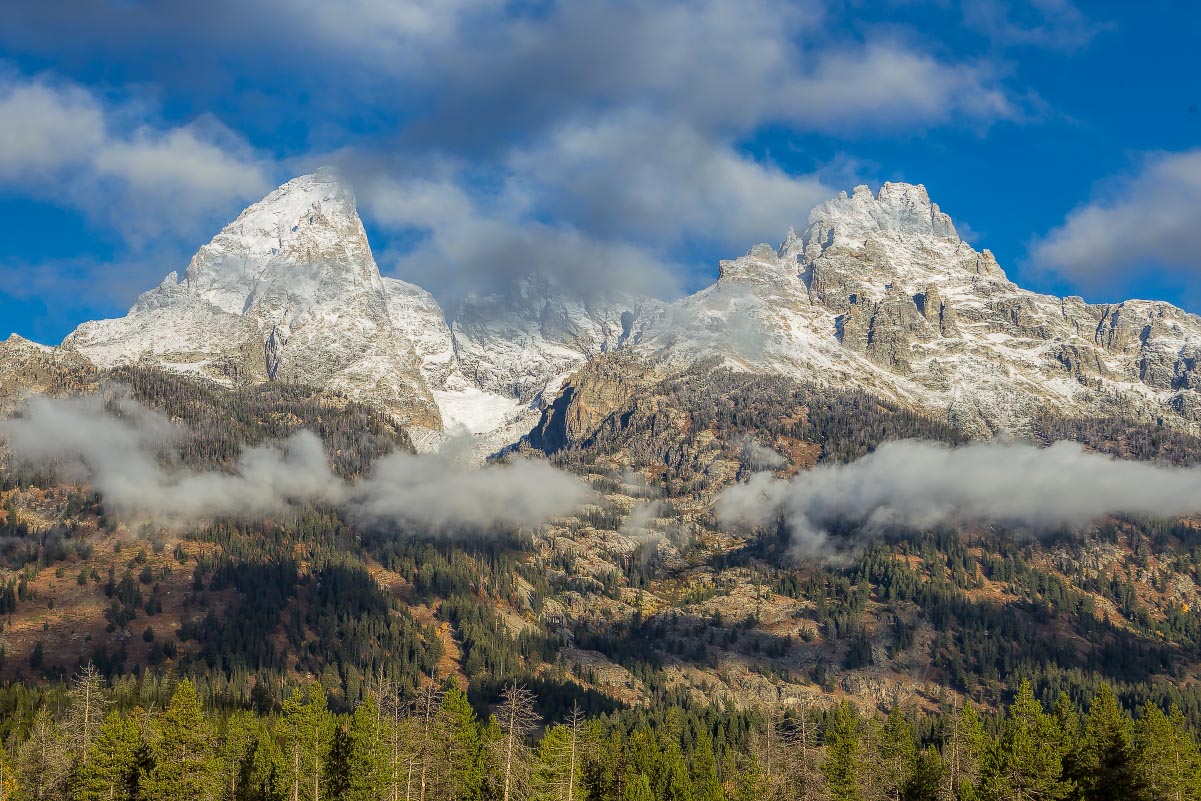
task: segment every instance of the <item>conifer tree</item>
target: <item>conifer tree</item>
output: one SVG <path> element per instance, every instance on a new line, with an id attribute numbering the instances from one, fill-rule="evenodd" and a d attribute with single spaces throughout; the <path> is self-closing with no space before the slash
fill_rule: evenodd
<path id="1" fill-rule="evenodd" d="M 18 752 L 17 759 L 17 782 L 28 801 L 57 801 L 65 797 L 72 766 L 72 761 L 68 742 L 62 731 L 46 707 L 42 707 L 35 713 L 27 739 Z"/>
<path id="2" fill-rule="evenodd" d="M 901 797 L 906 801 L 940 801 L 945 785 L 945 768 L 942 757 L 936 748 L 927 747 L 917 755 L 912 773 Z"/>
<path id="3" fill-rule="evenodd" d="M 1073 786 L 1063 778 L 1062 732 L 1053 716 L 1049 715 L 1035 698 L 1029 682 L 1024 680 L 1007 712 L 998 742 L 991 755 L 984 783 L 985 797 L 993 801 L 1058 801 L 1067 797 Z"/>
<path id="4" fill-rule="evenodd" d="M 130 717 L 114 711 L 107 716 L 89 749 L 88 759 L 81 763 L 77 771 L 73 796 L 75 801 L 132 801 L 137 788 L 138 758 L 142 741 L 137 723 Z"/>
<path id="5" fill-rule="evenodd" d="M 465 693 L 453 684 L 447 690 L 443 697 L 441 712 L 446 722 L 446 755 L 454 781 L 447 796 L 457 801 L 479 801 L 483 798 L 486 776 L 486 758 L 484 742 L 479 723 Z"/>
<path id="6" fill-rule="evenodd" d="M 227 801 L 237 801 L 238 789 L 243 780 L 253 772 L 256 751 L 262 739 L 263 722 L 252 713 L 242 710 L 235 710 L 227 720 L 220 741 L 217 760 L 221 789 L 221 797 Z"/>
<path id="7" fill-rule="evenodd" d="M 1201 797 L 1201 757 L 1196 740 L 1187 730 L 1183 716 L 1175 705 L 1166 716 L 1158 706 L 1148 702 L 1134 727 L 1133 744 L 1135 755 L 1135 782 L 1138 801 L 1199 801 Z"/>
<path id="8" fill-rule="evenodd" d="M 968 700 L 949 721 L 947 735 L 943 743 L 942 757 L 944 765 L 943 791 L 939 794 L 942 801 L 975 801 L 983 759 L 988 749 L 988 739 L 975 706 Z"/>
<path id="9" fill-rule="evenodd" d="M 1133 736 L 1131 723 L 1118 706 L 1117 700 L 1108 684 L 1102 684 L 1091 703 L 1082 734 L 1071 758 L 1071 777 L 1076 785 L 1079 796 L 1086 801 L 1126 801 L 1134 796 Z"/>
<path id="10" fill-rule="evenodd" d="M 314 682 L 309 687 L 305 698 L 297 688 L 284 702 L 279 725 L 287 773 L 288 799 L 292 801 L 321 801 L 324 796 L 324 786 L 327 770 L 326 764 L 333 738 L 333 722 L 328 710 L 325 693 L 319 684 Z"/>
<path id="11" fill-rule="evenodd" d="M 725 794 L 722 788 L 717 769 L 717 764 L 710 734 L 703 728 L 699 733 L 692 750 L 693 798 L 697 801 L 724 801 Z"/>
<path id="12" fill-rule="evenodd" d="M 827 729 L 825 737 L 827 749 L 822 769 L 831 798 L 835 801 L 864 801 L 861 787 L 863 770 L 862 745 L 860 740 L 858 715 L 849 701 L 843 701 L 838 705 L 834 716 Z"/>
<path id="13" fill-rule="evenodd" d="M 879 769 L 880 779 L 879 784 L 886 798 L 892 801 L 900 801 L 903 792 L 908 785 L 912 777 L 916 755 L 916 745 L 911 727 L 899 705 L 893 705 L 881 731 L 877 758 L 875 762 Z"/>
<path id="14" fill-rule="evenodd" d="M 501 702 L 494 714 L 502 736 L 493 743 L 495 767 L 501 787 L 501 801 L 520 801 L 526 797 L 530 788 L 530 777 L 531 757 L 526 739 L 539 723 L 539 718 L 534 709 L 534 696 L 528 689 L 513 682 L 502 691 Z"/>
<path id="15" fill-rule="evenodd" d="M 180 682 L 168 705 L 154 723 L 155 734 L 152 750 L 154 765 L 140 786 L 141 797 L 147 801 L 174 801 L 185 798 L 200 801 L 214 801 L 220 797 L 220 772 L 214 749 L 213 731 L 204 716 L 196 690 L 191 681 L 186 679 Z"/>
<path id="16" fill-rule="evenodd" d="M 63 722 L 63 728 L 75 756 L 85 765 L 88 761 L 90 748 L 94 739 L 105 722 L 109 702 L 103 678 L 90 661 L 75 677 L 68 695 L 68 706 Z"/>
<path id="17" fill-rule="evenodd" d="M 664 767 L 661 775 L 659 796 L 664 801 L 691 801 L 694 797 L 694 787 L 688 766 L 678 745 L 673 742 L 671 747 L 664 756 Z"/>
<path id="18" fill-rule="evenodd" d="M 632 776 L 626 783 L 621 795 L 621 801 L 657 801 L 649 780 L 646 774 L 639 772 Z"/>
<path id="19" fill-rule="evenodd" d="M 385 791 L 388 786 L 391 766 L 385 747 L 384 731 L 374 702 L 369 699 L 361 703 L 354 711 L 348 730 L 350 744 L 349 765 L 347 788 L 343 796 L 344 801 L 381 801 L 386 798 Z"/>

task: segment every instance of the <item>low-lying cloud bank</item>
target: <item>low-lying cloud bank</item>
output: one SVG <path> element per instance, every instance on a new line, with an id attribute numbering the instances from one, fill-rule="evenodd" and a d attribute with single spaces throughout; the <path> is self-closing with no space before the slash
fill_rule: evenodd
<path id="1" fill-rule="evenodd" d="M 715 509 L 722 523 L 768 524 L 782 515 L 792 534 L 792 547 L 798 555 L 817 555 L 834 548 L 829 528 L 839 522 L 858 526 L 871 536 L 890 526 L 923 528 L 943 524 L 1001 524 L 1036 530 L 1083 526 L 1106 514 L 1172 516 L 1201 512 L 1201 470 L 1119 460 L 1089 451 L 1073 442 L 1058 442 L 1044 449 L 1028 444 L 979 443 L 956 448 L 923 441 L 901 441 L 882 444 L 874 453 L 846 465 L 824 465 L 785 480 L 766 472 L 756 473 L 748 482 L 728 488 L 718 498 Z"/>
<path id="2" fill-rule="evenodd" d="M 376 460 L 371 476 L 349 483 L 334 475 L 319 437 L 307 431 L 299 431 L 280 444 L 246 448 L 231 471 L 196 471 L 171 460 L 172 447 L 184 433 L 167 418 L 129 399 L 88 396 L 63 399 L 31 397 L 23 415 L 0 422 L 0 437 L 20 462 L 55 468 L 64 479 L 92 483 L 108 511 L 124 520 L 180 527 L 215 517 L 256 518 L 279 514 L 305 503 L 335 505 L 367 523 L 408 525 L 436 532 L 535 525 L 570 511 L 589 495 L 583 481 L 545 463 L 525 460 L 476 468 L 466 465 L 452 453 L 420 455 L 396 452 Z"/>

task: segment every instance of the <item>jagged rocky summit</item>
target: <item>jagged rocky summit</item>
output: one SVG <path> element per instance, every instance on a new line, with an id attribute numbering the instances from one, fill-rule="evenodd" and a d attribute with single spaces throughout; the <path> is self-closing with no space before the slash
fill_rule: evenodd
<path id="1" fill-rule="evenodd" d="M 860 389 L 947 420 L 972 436 L 1026 432 L 1039 409 L 1079 417 L 1115 417 L 1195 430 L 1201 426 L 1201 319 L 1166 303 L 1142 301 L 1098 305 L 1025 291 L 1008 280 L 991 253 L 968 245 L 921 185 L 885 183 L 877 194 L 862 186 L 814 208 L 800 234 L 790 230 L 780 246 L 756 245 L 743 257 L 722 263 L 716 284 L 672 304 L 641 297 L 576 298 L 535 272 L 501 295 L 470 296 L 446 313 L 431 294 L 418 286 L 380 275 L 349 188 L 329 169 L 291 180 L 244 212 L 197 253 L 181 277 L 175 273 L 140 297 L 125 317 L 82 324 L 59 348 L 40 351 L 35 357 L 85 359 L 103 369 L 140 361 L 226 383 L 283 381 L 307 383 L 377 405 L 411 428 L 415 441 L 431 447 L 453 432 L 474 435 L 480 452 L 492 452 L 528 433 L 552 404 L 571 418 L 571 437 L 581 437 L 646 382 L 684 371 L 724 367 Z"/>

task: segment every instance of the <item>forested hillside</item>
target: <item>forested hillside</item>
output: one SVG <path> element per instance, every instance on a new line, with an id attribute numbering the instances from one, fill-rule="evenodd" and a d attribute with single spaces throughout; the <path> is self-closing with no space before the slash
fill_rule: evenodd
<path id="1" fill-rule="evenodd" d="M 913 438 L 961 444 L 955 429 L 856 390 L 841 391 L 774 378 L 708 370 L 658 382 L 637 397 L 593 406 L 589 435 L 529 440 L 506 458 L 545 460 L 585 481 L 590 493 L 577 511 L 537 526 L 435 526 L 364 519 L 345 507 L 313 501 L 254 518 L 223 517 L 181 527 L 113 515 L 101 493 L 55 468 L 8 458 L 0 476 L 0 632 L 5 770 L 15 798 L 648 799 L 1201 798 L 1194 730 L 1201 722 L 1198 521 L 1112 515 L 1082 529 L 1023 531 L 999 525 L 835 526 L 825 553 L 798 557 L 784 518 L 771 526 L 724 525 L 713 511 L 720 490 L 760 470 L 787 477 L 821 465 L 852 463 L 888 441 Z M 232 390 L 142 367 L 89 377 L 117 412 L 130 402 L 171 419 L 180 432 L 155 446 L 159 462 L 179 470 L 234 471 L 244 450 L 307 430 L 318 434 L 338 481 L 368 477 L 383 454 L 413 447 L 404 432 L 371 408 L 307 388 L 279 383 Z M 1187 464 L 1201 456 L 1197 441 L 1179 431 L 1043 416 L 1038 427 L 1044 442 L 1070 438 L 1124 457 Z M 553 433 L 561 409 L 549 411 L 540 430 Z"/>

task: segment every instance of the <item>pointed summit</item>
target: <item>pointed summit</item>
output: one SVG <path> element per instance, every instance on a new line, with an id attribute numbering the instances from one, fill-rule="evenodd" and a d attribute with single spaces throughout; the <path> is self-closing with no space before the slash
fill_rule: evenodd
<path id="1" fill-rule="evenodd" d="M 423 377 L 413 344 L 391 319 L 387 293 L 356 209 L 353 192 L 331 168 L 291 180 L 243 212 L 195 254 L 182 278 L 171 272 L 160 286 L 143 294 L 124 318 L 86 323 L 64 341 L 64 347 L 79 351 L 103 368 L 144 359 L 170 369 L 198 373 L 222 382 L 287 381 L 335 390 L 352 398 L 371 399 L 411 423 L 438 429 L 440 415 Z"/>

